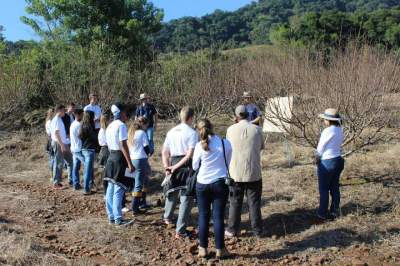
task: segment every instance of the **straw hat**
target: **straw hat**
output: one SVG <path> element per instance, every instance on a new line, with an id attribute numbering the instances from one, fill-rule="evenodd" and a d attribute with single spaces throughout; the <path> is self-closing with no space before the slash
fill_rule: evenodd
<path id="1" fill-rule="evenodd" d="M 142 100 L 150 98 L 147 93 L 142 93 L 141 95 L 140 93 L 140 97 L 139 100 Z"/>
<path id="2" fill-rule="evenodd" d="M 250 92 L 245 91 L 244 93 L 243 91 L 243 96 L 241 97 L 246 98 L 252 98 L 252 96 Z"/>
<path id="3" fill-rule="evenodd" d="M 339 114 L 337 109 L 331 108 L 329 108 L 325 110 L 323 114 L 319 114 L 319 118 L 326 120 L 333 121 L 340 121 L 341 119 L 340 115 Z"/>

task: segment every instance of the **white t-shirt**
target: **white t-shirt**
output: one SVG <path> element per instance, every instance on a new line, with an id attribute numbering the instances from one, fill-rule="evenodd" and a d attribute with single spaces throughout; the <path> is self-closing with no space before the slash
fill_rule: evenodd
<path id="1" fill-rule="evenodd" d="M 59 131 L 60 136 L 62 143 L 67 145 L 70 144 L 69 140 L 66 135 L 66 131 L 65 126 L 61 118 L 58 114 L 56 115 L 55 115 L 51 122 L 50 128 L 51 133 L 51 137 L 53 141 L 57 142 L 56 134 L 56 131 Z"/>
<path id="2" fill-rule="evenodd" d="M 175 127 L 170 130 L 167 134 L 164 144 L 164 148 L 169 150 L 172 157 L 177 156 L 184 156 L 190 148 L 194 149 L 199 139 L 197 132 L 192 128 L 188 124 L 182 123 Z"/>
<path id="3" fill-rule="evenodd" d="M 45 124 L 46 135 L 47 134 L 49 136 L 51 136 L 51 121 L 53 120 L 47 120 Z"/>
<path id="4" fill-rule="evenodd" d="M 210 136 L 209 151 L 205 151 L 202 147 L 201 141 L 197 143 L 194 151 L 193 160 L 193 169 L 196 170 L 200 168 L 199 172 L 197 176 L 197 182 L 204 184 L 210 184 L 215 182 L 219 179 L 227 177 L 227 168 L 225 162 L 222 143 L 221 138 L 215 135 L 211 137 Z M 226 160 L 229 167 L 232 155 L 232 149 L 231 145 L 229 141 L 225 139 L 224 141 Z"/>
<path id="5" fill-rule="evenodd" d="M 98 135 L 98 139 L 99 145 L 103 147 L 103 146 L 107 146 L 106 134 L 106 130 L 102 128 L 101 127 Z"/>
<path id="6" fill-rule="evenodd" d="M 120 143 L 120 142 L 128 139 L 127 128 L 126 124 L 119 120 L 115 120 L 107 127 L 106 132 L 106 141 L 108 145 L 108 150 L 113 151 L 121 150 Z"/>
<path id="7" fill-rule="evenodd" d="M 82 149 L 82 142 L 79 136 L 79 132 L 81 127 L 81 123 L 75 120 L 71 125 L 70 128 L 70 132 L 71 148 L 71 152 L 80 152 Z"/>
<path id="8" fill-rule="evenodd" d="M 134 139 L 134 143 L 133 145 L 129 145 L 129 149 L 130 157 L 133 160 L 143 159 L 148 157 L 144 149 L 147 146 L 149 146 L 149 142 L 146 133 L 142 130 L 138 130 L 135 132 Z"/>
<path id="9" fill-rule="evenodd" d="M 100 124 L 99 119 L 100 119 L 102 112 L 101 107 L 98 105 L 94 105 L 88 104 L 90 105 L 85 106 L 84 111 L 90 111 L 94 112 L 95 116 L 95 120 L 99 120 L 97 121 L 95 123 L 95 127 L 96 129 L 100 129 Z"/>
<path id="10" fill-rule="evenodd" d="M 323 130 L 318 144 L 317 151 L 318 155 L 320 156 L 322 160 L 326 160 L 335 158 L 341 156 L 341 152 L 342 150 L 341 145 L 343 144 L 344 138 L 343 131 L 342 127 L 335 126 L 331 125 L 333 126 L 328 127 Z"/>

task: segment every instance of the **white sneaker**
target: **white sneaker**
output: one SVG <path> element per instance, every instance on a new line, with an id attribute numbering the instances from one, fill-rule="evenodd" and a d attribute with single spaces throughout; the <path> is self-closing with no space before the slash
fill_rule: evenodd
<path id="1" fill-rule="evenodd" d="M 123 209 L 122 207 L 122 212 L 125 213 L 129 212 L 131 210 L 128 208 L 124 207 Z"/>

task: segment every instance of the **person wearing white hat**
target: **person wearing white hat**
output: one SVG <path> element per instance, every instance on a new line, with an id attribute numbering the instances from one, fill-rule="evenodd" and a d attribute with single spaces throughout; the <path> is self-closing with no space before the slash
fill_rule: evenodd
<path id="1" fill-rule="evenodd" d="M 124 105 L 118 103 L 111 106 L 111 109 L 114 119 L 113 123 L 110 123 L 106 130 L 106 140 L 110 154 L 107 160 L 105 171 L 105 180 L 108 182 L 106 194 L 106 206 L 109 222 L 111 224 L 120 225 L 124 225 L 132 223 L 132 221 L 124 220 L 122 218 L 122 202 L 126 191 L 130 191 L 134 183 L 128 177 L 124 176 L 127 169 L 132 173 L 135 169 L 130 159 L 128 146 L 127 144 L 128 136 L 127 127 L 125 123 L 128 119 Z"/>
<path id="2" fill-rule="evenodd" d="M 339 182 L 340 176 L 344 168 L 344 160 L 341 155 L 344 138 L 343 130 L 341 126 L 341 118 L 337 110 L 329 107 L 324 113 L 319 115 L 319 118 L 323 119 L 323 121 L 325 128 L 322 132 L 316 151 L 316 157 L 318 181 L 319 192 L 320 196 L 318 213 L 318 217 L 323 220 L 332 219 L 336 218 L 339 214 L 340 195 Z M 329 203 L 329 193 L 331 196 L 331 204 L 328 211 Z"/>
<path id="3" fill-rule="evenodd" d="M 252 96 L 250 92 L 244 92 L 242 97 L 243 99 L 243 104 L 245 107 L 248 114 L 247 120 L 253 124 L 260 126 L 261 126 L 262 120 L 262 114 L 258 106 L 253 103 L 252 100 Z"/>
<path id="4" fill-rule="evenodd" d="M 140 117 L 145 117 L 148 121 L 148 126 L 146 130 L 146 134 L 149 141 L 150 147 L 150 154 L 151 156 L 154 152 L 154 131 L 156 130 L 158 113 L 154 105 L 150 103 L 150 98 L 147 93 L 142 93 L 139 98 L 140 102 L 140 106 L 136 109 L 136 111 L 135 119 L 137 119 Z"/>

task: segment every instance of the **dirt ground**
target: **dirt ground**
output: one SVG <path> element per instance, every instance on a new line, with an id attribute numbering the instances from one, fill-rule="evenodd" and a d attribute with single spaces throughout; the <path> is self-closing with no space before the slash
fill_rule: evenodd
<path id="1" fill-rule="evenodd" d="M 123 228 L 108 225 L 101 190 L 88 198 L 70 188 L 60 191 L 51 190 L 44 146 L 44 137 L 37 133 L 18 132 L 14 133 L 0 132 L 0 264 L 17 265 L 272 265 L 400 265 L 400 140 L 395 140 L 370 147 L 364 152 L 355 154 L 346 160 L 346 166 L 341 181 L 342 202 L 341 206 L 342 216 L 333 222 L 317 223 L 315 215 L 318 204 L 317 181 L 314 167 L 311 163 L 312 150 L 292 145 L 290 149 L 295 166 L 288 167 L 285 144 L 277 139 L 268 141 L 263 156 L 263 221 L 265 229 L 265 238 L 257 239 L 251 236 L 247 208 L 243 211 L 241 236 L 227 241 L 227 248 L 233 255 L 230 259 L 219 261 L 212 256 L 208 260 L 196 258 L 197 241 L 174 240 L 174 228 L 167 228 L 161 223 L 162 207 L 153 207 L 146 216 L 136 217 L 133 226 Z M 151 160 L 153 171 L 151 179 L 150 201 L 154 203 L 161 198 L 160 184 L 162 179 L 159 154 Z M 158 148 L 170 123 L 164 123 L 156 136 Z M 196 221 L 196 209 L 191 220 Z M 222 125 L 218 130 L 223 131 Z"/>

